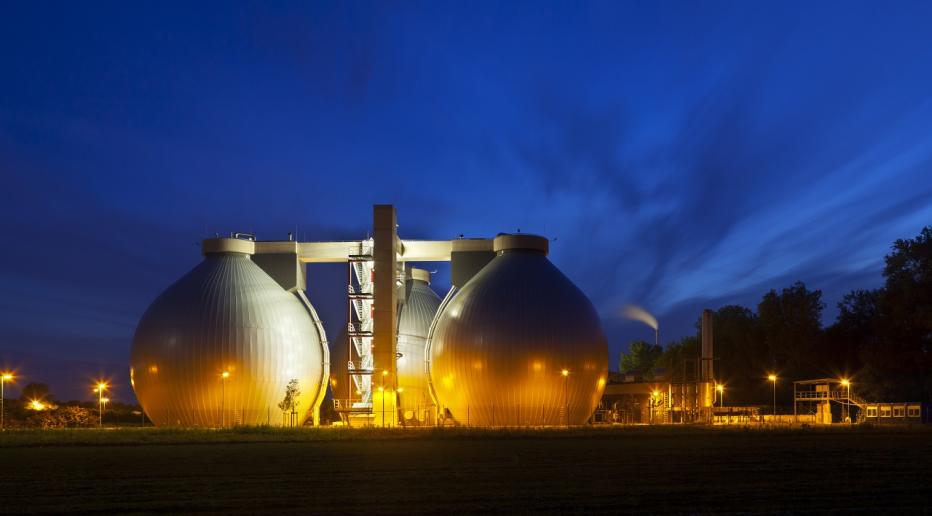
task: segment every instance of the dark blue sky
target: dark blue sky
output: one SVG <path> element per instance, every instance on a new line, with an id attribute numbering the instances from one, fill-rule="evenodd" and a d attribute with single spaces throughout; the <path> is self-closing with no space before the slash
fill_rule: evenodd
<path id="1" fill-rule="evenodd" d="M 737 302 L 754 307 L 764 291 L 800 280 L 825 291 L 830 324 L 838 297 L 852 288 L 878 286 L 883 256 L 895 238 L 915 236 L 932 216 L 932 4 L 846 2 L 518 3 L 306 3 L 263 5 L 137 3 L 17 2 L 0 7 L 0 225 L 7 245 L 0 258 L 0 362 L 19 367 L 25 381 L 48 381 L 61 397 L 83 396 L 83 381 L 101 372 L 126 385 L 126 362 L 136 322 L 152 298 L 200 260 L 197 241 L 216 232 L 255 231 L 261 239 L 283 238 L 289 230 L 309 240 L 362 238 L 370 225 L 372 203 L 395 203 L 402 235 L 408 238 L 447 238 L 520 230 L 554 237 L 551 258 L 599 306 L 612 346 L 611 364 L 630 339 L 651 337 L 650 331 L 617 315 L 622 304 L 634 302 L 657 314 L 667 340 L 689 334 L 701 308 Z M 343 269 L 325 265 L 310 268 L 311 296 L 332 336 L 343 322 Z M 446 290 L 447 267 L 438 265 L 440 294 Z"/>

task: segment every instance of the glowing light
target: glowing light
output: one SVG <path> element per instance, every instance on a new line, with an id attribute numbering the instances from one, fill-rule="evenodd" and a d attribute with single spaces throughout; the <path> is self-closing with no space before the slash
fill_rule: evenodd
<path id="1" fill-rule="evenodd" d="M 402 387 L 398 387 L 397 390 L 398 393 L 402 393 L 404 390 L 404 388 Z"/>
<path id="2" fill-rule="evenodd" d="M 717 384 L 716 387 L 715 387 L 718 392 L 723 392 L 725 388 L 723 384 Z"/>
<path id="3" fill-rule="evenodd" d="M 231 374 L 227 371 L 223 371 L 221 374 L 221 377 L 224 379 L 228 378 L 230 375 Z"/>
<path id="4" fill-rule="evenodd" d="M 110 399 L 105 397 L 100 399 L 100 402 L 105 404 L 111 401 L 110 400 Z"/>
<path id="5" fill-rule="evenodd" d="M 11 381 L 14 379 L 14 375 L 12 373 L 8 372 L 4 372 L 0 378 L 1 379 L 5 382 L 6 381 Z"/>
<path id="6" fill-rule="evenodd" d="M 658 397 L 660 394 L 661 393 L 657 390 L 653 390 L 652 392 L 652 396 L 654 397 Z"/>
<path id="7" fill-rule="evenodd" d="M 561 372 L 561 374 L 562 376 L 567 377 L 569 374 L 569 370 L 565 369 L 564 368 Z"/>
<path id="8" fill-rule="evenodd" d="M 355 392 L 357 395 L 361 395 L 362 393 L 362 391 L 357 389 Z"/>
<path id="9" fill-rule="evenodd" d="M 34 399 L 30 401 L 29 405 L 29 409 L 36 411 L 41 411 L 46 409 L 46 404 L 39 400 Z"/>
<path id="10" fill-rule="evenodd" d="M 850 383 L 848 379 L 842 379 L 840 383 L 841 383 L 841 385 L 846 387 L 850 385 Z"/>
<path id="11" fill-rule="evenodd" d="M 383 369 L 382 374 L 383 377 L 388 375 L 388 371 Z"/>
<path id="12" fill-rule="evenodd" d="M 601 377 L 598 380 L 598 384 L 600 387 L 604 386 L 606 382 L 605 378 Z"/>
<path id="13" fill-rule="evenodd" d="M 378 391 L 380 392 L 384 392 L 384 389 L 381 385 L 379 388 L 378 386 Z"/>
<path id="14" fill-rule="evenodd" d="M 773 374 L 771 374 L 768 376 L 768 380 L 774 382 L 777 380 L 777 376 Z"/>
<path id="15" fill-rule="evenodd" d="M 337 384 L 337 380 L 335 379 L 331 379 L 330 382 L 332 386 L 336 386 Z"/>
<path id="16" fill-rule="evenodd" d="M 154 374 L 158 373 L 158 367 L 155 365 L 153 365 L 148 368 L 148 370 L 149 372 Z"/>

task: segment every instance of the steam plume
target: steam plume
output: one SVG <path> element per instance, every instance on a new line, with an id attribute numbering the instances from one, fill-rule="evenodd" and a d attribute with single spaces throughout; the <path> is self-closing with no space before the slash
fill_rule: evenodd
<path id="1" fill-rule="evenodd" d="M 629 319 L 642 322 L 649 326 L 656 331 L 659 327 L 658 323 L 655 317 L 642 308 L 635 305 L 627 305 L 621 310 L 624 316 Z"/>

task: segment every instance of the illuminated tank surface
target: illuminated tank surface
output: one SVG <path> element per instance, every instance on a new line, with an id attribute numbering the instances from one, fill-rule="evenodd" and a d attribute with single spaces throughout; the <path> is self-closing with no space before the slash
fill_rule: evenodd
<path id="1" fill-rule="evenodd" d="M 284 418 L 277 405 L 283 399 L 288 380 L 297 379 L 301 393 L 296 410 L 298 424 L 304 421 L 319 392 L 324 370 L 321 343 L 323 339 L 303 302 L 294 294 L 287 292 L 244 253 L 207 253 L 203 261 L 160 295 L 145 312 L 135 332 L 130 363 L 131 379 L 136 395 L 147 415 L 157 426 L 196 426 L 209 427 L 238 425 L 283 424 Z"/>
<path id="2" fill-rule="evenodd" d="M 432 404 L 427 385 L 425 354 L 428 333 L 432 322 L 441 302 L 440 297 L 429 287 L 430 275 L 428 271 L 420 269 L 409 269 L 406 284 L 406 300 L 398 315 L 397 363 L 400 408 L 405 419 L 416 419 L 422 422 L 425 418 L 425 412 Z"/>
<path id="3" fill-rule="evenodd" d="M 530 235 L 501 235 L 495 239 L 495 258 L 448 300 L 434 324 L 429 345 L 428 366 L 431 388 L 443 416 L 462 424 L 485 426 L 584 424 L 596 408 L 605 385 L 608 357 L 607 343 L 596 310 L 584 294 L 546 258 L 548 240 Z"/>

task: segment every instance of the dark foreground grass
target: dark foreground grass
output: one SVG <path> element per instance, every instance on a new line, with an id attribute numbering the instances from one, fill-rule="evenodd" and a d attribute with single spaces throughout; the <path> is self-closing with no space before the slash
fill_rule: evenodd
<path id="1" fill-rule="evenodd" d="M 281 431 L 262 429 L 233 431 L 129 430 L 42 432 L 6 432 L 0 436 L 0 512 L 214 513 L 398 513 L 681 512 L 928 512 L 932 479 L 932 432 L 925 429 L 744 430 L 669 427 L 624 429 L 395 431 L 315 430 Z"/>

